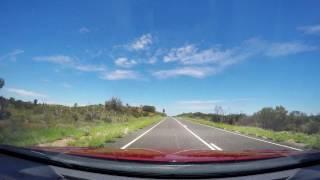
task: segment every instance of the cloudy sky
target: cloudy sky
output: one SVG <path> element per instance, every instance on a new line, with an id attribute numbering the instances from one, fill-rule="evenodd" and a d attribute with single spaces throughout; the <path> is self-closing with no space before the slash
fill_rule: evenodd
<path id="1" fill-rule="evenodd" d="M 149 104 L 155 105 L 158 109 L 165 108 L 169 114 L 192 111 L 213 112 L 215 105 L 222 106 L 227 113 L 235 113 L 239 112 L 252 113 L 266 106 L 282 105 L 291 110 L 299 110 L 309 113 L 320 113 L 320 5 L 319 1 L 228 1 L 163 1 L 125 1 L 121 0 L 111 1 L 32 1 L 5 0 L 0 2 L 0 76 L 7 82 L 0 94 L 6 97 L 13 97 L 25 100 L 37 99 L 42 102 L 71 105 L 76 102 L 83 105 L 88 104 L 101 103 L 113 96 L 120 97 L 123 101 L 132 105 Z"/>

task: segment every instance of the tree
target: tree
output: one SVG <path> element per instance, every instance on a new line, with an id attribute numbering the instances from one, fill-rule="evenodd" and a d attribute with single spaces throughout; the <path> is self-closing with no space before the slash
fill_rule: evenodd
<path id="1" fill-rule="evenodd" d="M 223 115 L 224 113 L 223 108 L 220 106 L 215 106 L 214 110 L 215 114 L 219 115 Z"/>
<path id="2" fill-rule="evenodd" d="M 278 106 L 274 109 L 270 107 L 266 108 L 264 108 L 256 113 L 254 115 L 258 122 L 260 126 L 261 127 L 267 129 L 275 130 L 278 131 L 286 129 L 287 124 L 287 115 L 288 111 L 282 106 Z"/>
<path id="3" fill-rule="evenodd" d="M 4 97 L 0 96 L 0 112 L 3 110 L 5 105 L 7 101 Z"/>
<path id="4" fill-rule="evenodd" d="M 5 83 L 5 80 L 2 78 L 0 78 L 0 89 L 4 87 Z"/>
<path id="5" fill-rule="evenodd" d="M 10 97 L 9 100 L 10 103 L 13 104 L 15 103 L 15 99 L 12 97 Z"/>
<path id="6" fill-rule="evenodd" d="M 4 87 L 3 86 L 5 85 L 5 82 L 3 78 L 0 78 L 0 89 Z M 2 113 L 4 109 L 4 101 L 1 101 L 0 104 L 0 113 Z"/>
<path id="7" fill-rule="evenodd" d="M 122 102 L 119 98 L 115 97 L 112 97 L 110 100 L 105 102 L 105 108 L 106 110 L 109 109 L 116 111 L 121 111 L 123 107 Z"/>
<path id="8" fill-rule="evenodd" d="M 79 120 L 79 118 L 78 114 L 74 113 L 73 115 L 72 113 L 72 117 L 75 122 Z"/>
<path id="9" fill-rule="evenodd" d="M 270 129 L 270 120 L 274 118 L 274 115 L 273 108 L 269 107 L 268 107 L 261 109 L 261 110 L 254 114 L 254 116 L 257 120 L 257 123 L 258 121 L 260 127 L 267 129 Z"/>
<path id="10" fill-rule="evenodd" d="M 313 134 L 318 133 L 320 132 L 320 123 L 315 121 L 309 121 L 311 122 L 307 123 L 304 131 L 309 134 Z"/>
<path id="11" fill-rule="evenodd" d="M 217 104 L 214 109 L 215 114 L 220 116 L 219 117 L 219 118 L 213 121 L 221 121 L 219 122 L 223 121 L 224 117 L 223 118 L 224 114 L 224 111 L 222 107 L 221 106 L 217 106 Z"/>
<path id="12" fill-rule="evenodd" d="M 288 121 L 287 123 L 288 119 L 287 117 L 288 111 L 282 106 L 276 106 L 275 111 L 275 119 L 273 121 L 273 127 L 271 127 L 275 130 L 283 130 L 287 129 Z"/>
<path id="13" fill-rule="evenodd" d="M 38 101 L 37 99 L 34 99 L 34 105 L 37 105 Z"/>
<path id="14" fill-rule="evenodd" d="M 154 113 L 156 109 L 154 106 L 152 106 L 146 105 L 142 107 L 143 111 L 147 112 L 151 112 Z"/>
<path id="15" fill-rule="evenodd" d="M 290 113 L 288 117 L 288 123 L 289 123 L 287 128 L 289 129 L 287 130 L 300 131 L 301 131 L 303 126 L 307 121 L 308 123 L 308 118 L 307 114 L 299 111 L 294 111 L 290 112 Z"/>

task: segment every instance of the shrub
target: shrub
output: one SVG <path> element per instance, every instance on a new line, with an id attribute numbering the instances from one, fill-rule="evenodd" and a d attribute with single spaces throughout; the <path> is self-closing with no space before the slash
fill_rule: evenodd
<path id="1" fill-rule="evenodd" d="M 11 115 L 11 113 L 7 111 L 0 111 L 0 120 L 2 120 L 9 119 Z"/>
<path id="2" fill-rule="evenodd" d="M 85 120 L 88 121 L 92 121 L 93 119 L 91 114 L 90 113 L 86 113 L 85 116 Z"/>
<path id="3" fill-rule="evenodd" d="M 108 110 L 108 109 L 116 111 L 122 111 L 123 105 L 122 106 L 122 102 L 119 98 L 115 97 L 112 97 L 111 100 L 105 102 L 105 109 Z"/>
<path id="4" fill-rule="evenodd" d="M 72 119 L 77 122 L 79 119 L 79 118 L 78 114 L 74 113 L 73 115 L 72 113 Z"/>
<path id="5" fill-rule="evenodd" d="M 146 105 L 142 107 L 143 111 L 150 112 L 154 113 L 156 110 L 157 109 L 153 106 Z"/>
<path id="6" fill-rule="evenodd" d="M 149 114 L 149 112 L 144 111 L 143 114 L 143 116 L 148 116 Z"/>
<path id="7" fill-rule="evenodd" d="M 310 122 L 306 124 L 305 131 L 306 133 L 310 134 L 314 134 L 319 132 L 320 134 L 320 123 L 315 121 L 310 121 Z"/>

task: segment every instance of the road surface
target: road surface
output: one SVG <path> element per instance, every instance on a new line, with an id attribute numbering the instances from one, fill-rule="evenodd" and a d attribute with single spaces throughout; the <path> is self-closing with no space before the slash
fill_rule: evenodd
<path id="1" fill-rule="evenodd" d="M 255 150 L 286 150 L 303 151 L 300 149 L 280 144 L 265 140 L 247 136 L 224 130 L 196 123 L 178 118 L 170 117 L 163 118 L 163 120 L 156 124 L 138 131 L 122 138 L 113 143 L 109 143 L 105 146 L 116 148 L 127 149 L 140 148 L 158 150 L 176 150 L 176 151 L 197 149 L 204 150 L 232 151 Z"/>

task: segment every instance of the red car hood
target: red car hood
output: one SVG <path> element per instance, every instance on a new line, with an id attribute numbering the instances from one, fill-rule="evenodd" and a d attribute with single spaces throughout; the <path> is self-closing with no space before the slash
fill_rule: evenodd
<path id="1" fill-rule="evenodd" d="M 34 147 L 33 149 L 44 151 L 48 151 L 80 156 L 103 159 L 114 160 L 144 161 L 155 162 L 226 162 L 235 161 L 254 160 L 274 158 L 287 156 L 295 154 L 294 152 L 290 151 L 276 151 L 272 150 L 258 151 L 252 151 L 230 152 L 223 151 L 201 150 L 187 150 L 179 151 L 161 150 L 161 151 L 149 149 L 126 149 L 126 150 L 106 148 L 91 148 L 69 147 Z"/>

